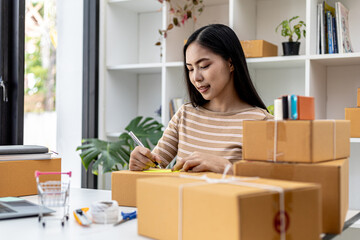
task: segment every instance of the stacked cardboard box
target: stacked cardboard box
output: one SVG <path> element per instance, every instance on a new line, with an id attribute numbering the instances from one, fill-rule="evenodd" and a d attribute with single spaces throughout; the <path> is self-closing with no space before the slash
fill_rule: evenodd
<path id="1" fill-rule="evenodd" d="M 332 233 L 336 234 L 341 233 L 348 207 L 348 158 L 350 154 L 350 122 L 346 120 L 314 120 L 312 121 L 244 121 L 243 126 L 243 160 L 234 165 L 234 174 L 240 176 L 254 176 L 277 179 L 317 183 L 322 186 L 322 210 L 323 212 L 322 229 L 324 233 Z"/>
<path id="2" fill-rule="evenodd" d="M 112 172 L 112 181 L 111 188 L 112 192 L 112 199 L 117 201 L 120 206 L 125 206 L 136 207 L 136 182 L 138 179 L 158 177 L 173 177 L 178 176 L 181 172 L 151 171 L 135 171 L 123 170 Z M 183 173 L 181 174 L 194 175 L 199 175 L 199 173 Z"/>
<path id="3" fill-rule="evenodd" d="M 311 163 L 331 160 L 336 159 L 347 158 L 350 153 L 350 144 L 349 140 L 350 132 L 350 126 L 349 121 L 343 120 L 319 120 L 309 121 L 305 120 L 285 121 L 243 121 L 243 159 L 248 160 L 252 160 L 286 162 L 306 162 Z M 274 157 L 274 151 L 276 154 Z"/>
<path id="4" fill-rule="evenodd" d="M 341 233 L 348 208 L 348 184 L 349 164 L 348 159 L 341 159 L 341 160 L 322 162 L 313 164 L 301 163 L 297 164 L 289 163 L 272 163 L 256 161 L 239 161 L 234 166 L 235 174 L 241 176 L 257 176 L 265 178 L 297 181 L 304 182 L 317 183 L 322 186 L 322 220 L 323 232 L 336 234 Z"/>
<path id="5" fill-rule="evenodd" d="M 52 171 L 57 172 L 61 172 L 61 158 L 51 158 L 53 159 L 39 160 L 22 160 L 0 161 L 0 197 L 15 196 L 21 196 L 32 195 L 37 194 L 37 186 L 35 176 L 34 174 L 36 170 L 41 171 L 50 172 Z M 61 176 L 41 176 L 41 181 L 53 180 Z"/>
<path id="6" fill-rule="evenodd" d="M 355 138 L 359 138 L 360 136 L 360 88 L 358 88 L 357 93 L 357 108 L 345 108 L 345 119 L 351 121 L 351 137 Z"/>
<path id="7" fill-rule="evenodd" d="M 193 179 L 179 177 L 165 178 L 155 178 L 141 179 L 137 181 L 138 234 L 157 239 L 249 239 L 280 239 L 280 229 L 284 229 L 283 233 L 287 239 L 308 239 L 319 239 L 321 231 L 321 217 L 320 188 L 318 184 L 303 183 L 255 178 L 249 179 L 233 178 L 229 183 L 216 183 L 213 179 L 219 179 L 222 175 L 213 173 L 206 175 L 214 181 L 208 182 L 203 179 Z M 284 196 L 284 204 L 279 203 L 280 196 Z M 280 215 L 280 209 L 284 209 L 284 213 Z"/>

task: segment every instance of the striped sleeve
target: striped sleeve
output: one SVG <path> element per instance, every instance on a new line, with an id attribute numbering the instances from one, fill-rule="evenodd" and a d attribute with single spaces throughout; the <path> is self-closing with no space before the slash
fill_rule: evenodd
<path id="1" fill-rule="evenodd" d="M 178 131 L 178 127 L 180 123 L 183 110 L 183 105 L 172 118 L 169 122 L 167 127 L 164 132 L 163 135 L 156 146 L 153 150 L 153 152 L 161 157 L 162 161 L 161 166 L 165 167 L 174 159 L 177 154 L 178 150 L 179 135 Z"/>

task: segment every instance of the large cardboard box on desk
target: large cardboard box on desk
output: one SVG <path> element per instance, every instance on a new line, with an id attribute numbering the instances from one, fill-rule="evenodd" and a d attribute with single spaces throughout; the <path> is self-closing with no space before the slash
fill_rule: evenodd
<path id="1" fill-rule="evenodd" d="M 0 161 L 0 197 L 15 196 L 21 196 L 32 195 L 37 194 L 37 188 L 35 176 L 35 170 L 50 172 L 52 171 L 57 172 L 61 172 L 61 158 L 51 158 L 53 159 L 41 160 L 22 160 Z M 54 178 L 54 176 L 41 176 L 41 181 L 46 181 Z"/>
<path id="2" fill-rule="evenodd" d="M 241 44 L 246 58 L 253 58 L 264 57 L 277 56 L 277 52 L 278 52 L 277 46 L 273 44 L 263 40 L 243 40 L 245 41 L 241 41 Z"/>
<path id="3" fill-rule="evenodd" d="M 346 120 L 350 120 L 351 124 L 351 128 L 350 126 L 351 132 L 351 137 L 354 138 L 360 138 L 360 108 L 345 108 L 345 118 Z"/>
<path id="4" fill-rule="evenodd" d="M 160 172 L 162 171 L 167 171 L 163 169 L 164 170 L 150 171 L 149 172 L 124 170 L 112 172 L 111 179 L 112 200 L 116 200 L 120 206 L 127 206 L 136 207 L 136 183 L 137 179 L 157 177 L 169 177 L 178 176 L 180 172 Z M 182 172 L 181 174 L 195 175 L 199 175 L 201 173 L 186 173 Z"/>
<path id="5" fill-rule="evenodd" d="M 303 183 L 253 178 L 255 179 L 246 179 L 241 182 L 237 179 L 234 184 L 209 182 L 203 180 L 177 177 L 161 178 L 138 179 L 137 184 L 138 234 L 157 239 L 181 239 L 185 240 L 192 239 L 225 239 L 229 240 L 236 239 L 250 240 L 280 239 L 280 204 L 279 199 L 281 190 L 283 190 L 284 202 L 282 209 L 285 209 L 285 213 L 281 214 L 285 229 L 286 239 L 299 240 L 319 239 L 321 228 L 321 217 L 320 186 L 315 184 Z M 211 178 L 221 178 L 221 174 L 206 174 Z"/>
<path id="6" fill-rule="evenodd" d="M 300 120 L 290 121 L 243 121 L 243 159 L 249 160 L 274 161 L 274 152 L 276 152 L 276 161 L 281 162 L 318 162 L 344 158 L 350 157 L 350 122 L 346 120 Z"/>
<path id="7" fill-rule="evenodd" d="M 274 163 L 254 161 L 240 161 L 234 164 L 234 175 L 251 177 L 258 176 L 258 177 L 285 180 L 299 181 L 304 182 L 317 183 L 321 185 L 322 201 L 322 219 L 323 233 L 341 234 L 348 209 L 349 193 L 348 187 L 349 183 L 349 163 L 348 159 L 316 163 Z"/>

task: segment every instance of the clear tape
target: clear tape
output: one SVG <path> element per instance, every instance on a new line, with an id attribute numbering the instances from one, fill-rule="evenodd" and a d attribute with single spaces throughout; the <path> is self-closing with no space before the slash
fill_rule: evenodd
<path id="1" fill-rule="evenodd" d="M 118 220 L 119 211 L 118 208 L 118 202 L 114 200 L 110 201 L 103 201 L 93 202 L 90 209 L 93 222 L 97 223 L 106 224 L 116 223 Z"/>

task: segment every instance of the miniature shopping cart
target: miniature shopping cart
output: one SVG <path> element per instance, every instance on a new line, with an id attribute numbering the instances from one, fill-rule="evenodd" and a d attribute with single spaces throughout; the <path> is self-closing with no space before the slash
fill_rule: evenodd
<path id="1" fill-rule="evenodd" d="M 43 207 L 56 208 L 58 214 L 60 214 L 61 225 L 64 226 L 65 222 L 69 219 L 69 202 L 70 184 L 71 172 L 43 172 L 35 171 L 35 175 L 36 179 L 40 205 Z M 66 177 L 62 177 L 60 181 L 50 181 L 40 182 L 39 177 L 41 175 L 67 175 Z M 45 216 L 43 215 L 43 211 L 40 211 L 39 216 L 39 221 L 45 228 Z M 59 219 L 53 217 L 51 219 Z"/>

